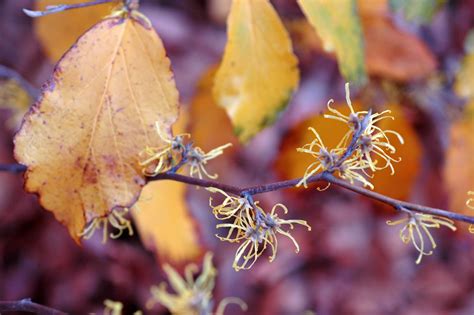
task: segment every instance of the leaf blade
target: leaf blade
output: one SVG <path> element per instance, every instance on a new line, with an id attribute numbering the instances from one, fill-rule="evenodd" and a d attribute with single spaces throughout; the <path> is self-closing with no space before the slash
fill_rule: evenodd
<path id="1" fill-rule="evenodd" d="M 349 81 L 358 84 L 363 84 L 367 81 L 364 57 L 365 53 L 360 19 L 357 13 L 355 0 L 298 0 L 298 3 L 306 16 L 321 38 L 327 51 L 334 51 L 336 55 L 342 75 Z"/>
<path id="2" fill-rule="evenodd" d="M 282 23 L 270 3 L 266 0 L 261 1 L 235 0 L 232 5 L 231 11 L 228 19 L 228 40 L 223 59 L 215 78 L 213 93 L 215 99 L 219 106 L 225 108 L 234 125 L 234 130 L 238 135 L 241 142 L 246 142 L 264 128 L 274 122 L 279 112 L 285 108 L 299 81 L 299 72 L 297 68 L 297 60 L 293 53 L 289 37 Z"/>
<path id="3" fill-rule="evenodd" d="M 90 219 L 106 215 L 116 207 L 129 207 L 135 202 L 145 182 L 139 164 L 139 152 L 146 146 L 158 146 L 163 142 L 154 131 L 154 122 L 158 120 L 166 131 L 177 118 L 178 106 L 178 94 L 163 45 L 155 32 L 138 21 L 131 19 L 114 18 L 101 21 L 79 39 L 77 43 L 57 65 L 52 79 L 44 89 L 39 101 L 26 116 L 22 127 L 15 138 L 15 155 L 18 161 L 28 167 L 26 175 L 26 190 L 40 194 L 40 202 L 47 209 L 54 212 L 57 219 L 67 226 L 72 237 L 78 241 L 78 235 Z M 146 58 L 139 57 L 153 48 L 157 53 Z M 157 91 L 155 84 L 167 92 Z M 140 43 L 139 35 L 146 39 Z"/>

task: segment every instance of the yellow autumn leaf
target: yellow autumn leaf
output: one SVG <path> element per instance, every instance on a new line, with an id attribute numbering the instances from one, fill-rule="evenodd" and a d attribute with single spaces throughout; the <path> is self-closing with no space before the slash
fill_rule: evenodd
<path id="1" fill-rule="evenodd" d="M 165 50 L 160 39 L 144 18 L 137 19 L 116 17 L 102 21 L 84 34 L 59 62 L 50 81 L 44 88 L 40 99 L 26 116 L 22 127 L 15 138 L 15 155 L 18 161 L 28 167 L 26 175 L 26 190 L 39 194 L 41 205 L 54 213 L 57 219 L 66 225 L 72 237 L 77 240 L 86 223 L 95 218 L 104 216 L 117 207 L 129 207 L 135 202 L 145 182 L 139 163 L 139 153 L 147 146 L 158 147 L 164 143 L 158 136 L 154 127 L 157 121 L 164 132 L 168 133 L 178 114 L 178 94 Z"/>
<path id="2" fill-rule="evenodd" d="M 186 201 L 186 185 L 182 183 L 170 181 L 154 181 L 149 183 L 143 188 L 142 193 L 132 212 L 136 224 L 142 241 L 147 248 L 155 252 L 162 261 L 169 261 L 174 263 L 192 260 L 198 257 L 201 253 L 201 248 L 195 224 L 189 213 Z"/>
<path id="3" fill-rule="evenodd" d="M 330 52 L 335 51 L 341 72 L 347 81 L 362 84 L 366 82 L 366 76 L 363 38 L 359 16 L 357 12 L 356 0 L 297 0 L 300 6 L 306 16 L 321 38 L 326 51 Z"/>
<path id="4" fill-rule="evenodd" d="M 118 3 L 108 3 L 99 5 L 73 10 L 69 10 L 34 19 L 34 28 L 37 35 L 42 46 L 50 60 L 54 62 L 58 61 L 65 52 L 76 42 L 77 38 L 111 12 L 113 8 Z M 84 0 L 35 0 L 35 10 L 45 10 L 47 6 L 63 4 L 73 4 L 85 2 Z"/>
<path id="5" fill-rule="evenodd" d="M 279 112 L 286 108 L 287 104 L 299 82 L 299 71 L 297 67 L 297 60 L 293 53 L 289 37 L 280 19 L 268 0 L 234 0 L 231 9 L 228 19 L 228 41 L 222 62 L 216 75 L 213 93 L 217 104 L 225 108 L 234 126 L 234 131 L 242 142 L 246 142 L 261 130 L 275 121 Z"/>

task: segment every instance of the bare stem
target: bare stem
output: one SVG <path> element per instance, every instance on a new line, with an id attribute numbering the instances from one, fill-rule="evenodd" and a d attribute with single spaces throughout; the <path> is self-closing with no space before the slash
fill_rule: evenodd
<path id="1" fill-rule="evenodd" d="M 81 8 L 98 5 L 106 3 L 114 2 L 118 2 L 118 0 L 95 0 L 93 1 L 73 4 L 69 4 L 55 5 L 47 6 L 45 11 L 36 11 L 27 9 L 23 9 L 23 12 L 30 17 L 34 18 L 65 11 L 68 10 Z"/>
<path id="2" fill-rule="evenodd" d="M 16 301 L 0 301 L 0 314 L 11 312 L 27 312 L 42 315 L 63 315 L 68 314 L 59 310 L 48 307 L 32 302 L 31 299 L 24 299 Z"/>
<path id="3" fill-rule="evenodd" d="M 308 184 L 319 182 L 323 182 L 335 185 L 352 191 L 359 194 L 386 204 L 392 207 L 396 210 L 403 208 L 413 211 L 426 214 L 442 216 L 450 219 L 474 224 L 474 217 L 452 212 L 446 210 L 424 206 L 395 199 L 389 197 L 350 183 L 336 177 L 329 172 L 323 172 L 310 177 L 306 180 Z M 229 193 L 236 195 L 255 195 L 294 187 L 300 182 L 302 178 L 280 181 L 261 185 L 245 187 L 239 187 L 222 183 L 212 180 L 195 178 L 170 172 L 165 172 L 149 178 L 148 181 L 161 180 L 170 180 L 200 187 L 208 187 L 217 188 Z M 0 171 L 19 173 L 26 171 L 26 166 L 18 164 L 0 164 Z"/>
<path id="4" fill-rule="evenodd" d="M 0 164 L 0 171 L 3 172 L 17 173 L 21 173 L 26 171 L 26 167 L 24 165 L 18 164 Z"/>

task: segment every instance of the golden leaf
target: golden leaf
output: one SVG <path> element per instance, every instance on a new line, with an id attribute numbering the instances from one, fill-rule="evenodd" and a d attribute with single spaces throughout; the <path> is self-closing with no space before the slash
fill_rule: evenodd
<path id="1" fill-rule="evenodd" d="M 181 262 L 196 259 L 201 253 L 201 247 L 194 222 L 190 215 L 186 202 L 186 185 L 182 183 L 170 181 L 154 181 L 147 184 L 143 189 L 139 200 L 136 204 L 132 213 L 140 234 L 142 241 L 147 248 L 154 251 L 161 260 L 175 262 Z"/>
<path id="2" fill-rule="evenodd" d="M 58 61 L 65 52 L 76 42 L 77 38 L 111 12 L 113 8 L 118 3 L 109 3 L 78 9 L 65 11 L 34 19 L 34 29 L 48 57 L 54 62 Z M 62 4 L 74 4 L 84 2 L 84 0 L 36 0 L 35 5 L 35 10 L 44 10 L 48 6 Z"/>
<path id="3" fill-rule="evenodd" d="M 118 17 L 101 21 L 79 39 L 77 43 L 62 59 L 56 67 L 52 78 L 44 88 L 42 96 L 26 116 L 23 125 L 15 139 L 15 154 L 18 161 L 28 167 L 26 175 L 26 190 L 39 194 L 41 205 L 54 213 L 57 219 L 67 226 L 72 237 L 77 240 L 77 236 L 91 219 L 104 216 L 117 207 L 130 207 L 136 200 L 145 181 L 139 165 L 139 153 L 147 146 L 158 147 L 164 143 L 155 131 L 155 122 L 159 123 L 163 132 L 168 132 L 178 113 L 178 95 L 168 59 L 161 41 L 155 32 L 144 19 L 122 18 Z"/>
<path id="4" fill-rule="evenodd" d="M 234 131 L 242 142 L 246 142 L 261 130 L 275 121 L 279 112 L 286 108 L 288 102 L 299 81 L 299 72 L 297 68 L 297 60 L 293 53 L 289 37 L 281 21 L 268 0 L 253 1 L 249 0 L 234 0 L 228 20 L 228 41 L 222 62 L 216 75 L 213 93 L 217 103 L 225 108 L 234 126 Z"/>
<path id="5" fill-rule="evenodd" d="M 324 50 L 330 52 L 335 51 L 341 72 L 347 81 L 363 84 L 366 80 L 366 73 L 364 59 L 364 46 L 360 20 L 357 11 L 355 0 L 297 0 L 300 6 L 306 16 L 321 38 L 324 46 Z"/>

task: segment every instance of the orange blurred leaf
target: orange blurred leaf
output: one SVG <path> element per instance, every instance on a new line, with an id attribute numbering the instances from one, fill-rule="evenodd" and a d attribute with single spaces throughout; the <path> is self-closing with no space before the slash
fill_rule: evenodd
<path id="1" fill-rule="evenodd" d="M 204 73 L 198 82 L 196 91 L 189 110 L 190 122 L 189 130 L 191 134 L 194 143 L 205 151 L 209 151 L 226 143 L 231 143 L 234 145 L 227 150 L 227 156 L 229 156 L 229 152 L 233 152 L 238 148 L 239 144 L 238 140 L 233 131 L 232 123 L 225 110 L 215 103 L 212 93 L 213 82 L 217 67 L 213 66 Z"/>
<path id="2" fill-rule="evenodd" d="M 400 163 L 394 163 L 395 174 L 391 176 L 389 168 L 375 172 L 374 177 L 371 181 L 375 186 L 374 191 L 396 199 L 406 200 L 410 198 L 413 186 L 418 176 L 421 167 L 422 149 L 422 145 L 417 134 L 412 125 L 406 118 L 401 107 L 395 103 L 386 107 L 392 111 L 393 120 L 387 119 L 381 121 L 378 126 L 384 130 L 393 130 L 399 133 L 404 138 L 404 144 L 402 144 L 392 135 L 388 135 L 392 144 L 397 150 L 394 156 L 396 158 L 401 157 Z"/>
<path id="3" fill-rule="evenodd" d="M 143 188 L 142 193 L 132 212 L 135 221 L 143 243 L 149 249 L 156 252 L 157 256 L 162 260 L 174 262 L 180 262 L 192 260 L 201 254 L 201 248 L 198 235 L 193 220 L 190 215 L 186 202 L 186 190 L 187 186 L 185 184 L 171 181 L 155 181 L 149 183 Z"/>
<path id="4" fill-rule="evenodd" d="M 118 17 L 101 21 L 78 40 L 77 44 L 59 62 L 49 83 L 45 86 L 40 99 L 25 117 L 24 124 L 15 138 L 15 154 L 18 161 L 28 167 L 26 175 L 26 191 L 39 193 L 41 205 L 54 213 L 57 219 L 67 226 L 72 237 L 77 239 L 85 224 L 94 218 L 104 216 L 117 207 L 129 207 L 135 202 L 145 181 L 139 165 L 139 153 L 147 146 L 161 146 L 163 142 L 154 129 L 155 122 L 159 123 L 163 131 L 167 132 L 176 119 L 178 112 L 178 94 L 162 42 L 143 17 L 139 20 Z"/>
<path id="5" fill-rule="evenodd" d="M 368 72 L 373 75 L 398 81 L 407 81 L 421 79 L 431 74 L 436 70 L 437 64 L 435 57 L 425 44 L 415 36 L 403 31 L 399 30 L 387 16 L 364 16 L 362 21 L 366 43 L 366 61 Z"/>
<path id="6" fill-rule="evenodd" d="M 44 49 L 50 60 L 54 62 L 58 61 L 63 54 L 76 42 L 77 38 L 111 12 L 113 8 L 117 3 L 114 4 L 109 3 L 78 9 L 65 11 L 34 19 L 34 29 Z M 36 0 L 35 5 L 35 10 L 44 10 L 48 6 L 62 4 L 74 4 L 84 2 L 84 0 Z"/>
<path id="7" fill-rule="evenodd" d="M 450 133 L 450 144 L 447 153 L 447 159 L 445 165 L 444 174 L 448 191 L 450 198 L 450 210 L 471 215 L 472 211 L 465 205 L 468 198 L 467 191 L 474 191 L 474 165 L 473 161 L 474 151 L 474 101 L 471 101 L 466 109 L 464 117 L 452 125 Z"/>

